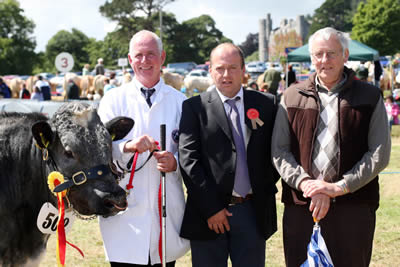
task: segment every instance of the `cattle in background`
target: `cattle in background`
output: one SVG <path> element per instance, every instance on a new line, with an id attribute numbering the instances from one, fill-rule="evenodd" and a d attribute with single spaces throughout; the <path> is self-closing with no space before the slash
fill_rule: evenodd
<path id="1" fill-rule="evenodd" d="M 182 89 L 184 78 L 182 75 L 176 73 L 168 72 L 167 72 L 163 70 L 162 73 L 162 77 L 165 83 L 165 84 L 169 85 L 178 90 Z"/>
<path id="2" fill-rule="evenodd" d="M 34 84 L 35 84 L 38 79 L 37 76 L 31 76 L 25 81 L 26 83 L 26 87 L 31 94 L 33 91 Z"/>
<path id="3" fill-rule="evenodd" d="M 9 85 L 12 95 L 11 97 L 14 98 L 19 98 L 19 94 L 22 87 L 23 82 L 21 78 L 17 77 L 14 77 L 9 83 Z"/>
<path id="4" fill-rule="evenodd" d="M 81 92 L 81 97 L 86 98 L 89 92 L 89 90 L 93 87 L 94 77 L 90 75 L 85 75 L 81 77 L 80 85 L 79 85 Z"/>
<path id="5" fill-rule="evenodd" d="M 116 140 L 123 138 L 133 126 L 133 121 L 128 118 L 120 117 L 110 121 L 105 127 L 101 122 L 96 111 L 90 104 L 78 102 L 72 102 L 62 105 L 50 120 L 40 113 L 0 113 L 0 262 L 0 266 L 23 266 L 29 263 L 38 262 L 45 249 L 49 236 L 40 232 L 37 227 L 36 222 L 39 211 L 45 202 L 50 202 L 57 208 L 57 200 L 48 188 L 47 179 L 50 172 L 57 171 L 63 174 L 72 186 L 68 189 L 67 197 L 71 206 L 79 213 L 85 215 L 95 214 L 105 216 L 112 216 L 126 208 L 126 192 L 116 183 L 116 176 L 110 167 L 112 162 L 112 137 Z M 87 179 L 84 183 L 77 185 L 70 181 L 76 182 L 78 176 L 80 181 Z"/>
<path id="6" fill-rule="evenodd" d="M 90 100 L 100 100 L 104 94 L 104 81 L 106 78 L 106 76 L 102 75 L 96 75 L 94 78 L 93 83 L 93 87 L 90 88 L 87 97 Z"/>
<path id="7" fill-rule="evenodd" d="M 200 92 L 206 91 L 208 87 L 210 87 L 213 83 L 213 81 L 211 77 L 205 77 L 191 76 L 187 76 L 184 80 L 184 87 L 185 85 L 187 95 L 191 96 L 192 94 L 193 96 L 193 90 L 196 89 Z"/>

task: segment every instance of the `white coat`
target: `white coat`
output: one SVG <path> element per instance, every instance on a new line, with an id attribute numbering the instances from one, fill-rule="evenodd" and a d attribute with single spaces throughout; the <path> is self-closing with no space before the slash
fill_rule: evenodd
<path id="1" fill-rule="evenodd" d="M 161 175 L 156 167 L 157 161 L 152 157 L 148 163 L 140 170 L 135 173 L 133 180 L 133 188 L 127 198 L 128 202 L 128 207 L 126 211 L 110 218 L 100 218 L 100 228 L 104 243 L 106 258 L 109 261 L 139 264 L 147 264 L 150 252 L 151 264 L 161 263 L 158 249 L 160 230 L 160 219 L 158 211 L 158 195 Z M 187 98 L 181 93 L 164 83 L 162 79 L 156 86 L 156 92 L 153 96 L 152 106 L 150 109 L 137 85 L 135 78 L 133 81 L 109 91 L 100 102 L 98 112 L 102 121 L 106 122 L 117 116 L 127 116 L 135 120 L 134 127 L 124 139 L 113 143 L 113 159 L 119 161 L 125 167 L 133 153 L 122 153 L 122 148 L 127 141 L 146 134 L 160 142 L 160 124 L 166 124 L 166 150 L 177 156 L 178 147 L 177 138 L 172 138 L 179 126 L 182 102 Z M 167 262 L 173 261 L 185 254 L 189 248 L 189 241 L 179 237 L 185 203 L 182 185 L 182 179 L 177 170 L 166 174 L 166 207 L 167 211 L 166 224 L 166 256 Z M 146 152 L 139 155 L 136 167 L 141 166 L 150 153 Z M 130 172 L 120 181 L 120 186 L 124 188 L 128 184 Z"/>

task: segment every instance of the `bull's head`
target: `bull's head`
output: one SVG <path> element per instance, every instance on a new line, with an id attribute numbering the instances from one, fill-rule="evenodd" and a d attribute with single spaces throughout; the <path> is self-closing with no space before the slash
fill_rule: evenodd
<path id="1" fill-rule="evenodd" d="M 127 207 L 125 191 L 117 184 L 116 176 L 111 167 L 112 163 L 112 142 L 123 138 L 131 129 L 134 123 L 132 119 L 124 117 L 119 117 L 103 125 L 95 109 L 85 103 L 74 102 L 63 105 L 53 116 L 50 122 L 42 121 L 35 124 L 32 128 L 33 135 L 39 147 L 48 150 L 49 158 L 49 171 L 58 171 L 68 179 L 64 187 L 69 189 L 67 195 L 74 209 L 85 216 L 95 214 L 105 216 L 114 215 Z"/>

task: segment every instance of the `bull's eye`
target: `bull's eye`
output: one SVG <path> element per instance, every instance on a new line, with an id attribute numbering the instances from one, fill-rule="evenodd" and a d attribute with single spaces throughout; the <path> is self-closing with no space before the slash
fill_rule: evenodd
<path id="1" fill-rule="evenodd" d="M 119 172 L 116 166 L 112 161 L 109 165 L 110 165 L 111 170 L 115 177 L 118 181 L 122 179 L 124 175 L 122 172 Z"/>
<path id="2" fill-rule="evenodd" d="M 68 150 L 65 150 L 64 153 L 67 158 L 74 158 L 72 151 Z"/>

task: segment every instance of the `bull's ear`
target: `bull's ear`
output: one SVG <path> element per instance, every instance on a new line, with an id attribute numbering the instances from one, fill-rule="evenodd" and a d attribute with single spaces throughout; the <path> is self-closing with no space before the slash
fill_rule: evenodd
<path id="1" fill-rule="evenodd" d="M 109 132 L 111 136 L 113 141 L 115 141 L 119 140 L 123 138 L 127 135 L 134 125 L 134 120 L 130 118 L 121 116 L 113 119 L 104 124 L 106 125 L 105 126 Z"/>
<path id="2" fill-rule="evenodd" d="M 50 125 L 45 121 L 40 121 L 35 123 L 32 127 L 32 133 L 34 138 L 35 138 L 37 145 L 41 148 L 46 148 L 52 143 L 54 136 L 54 134 L 52 130 Z"/>

